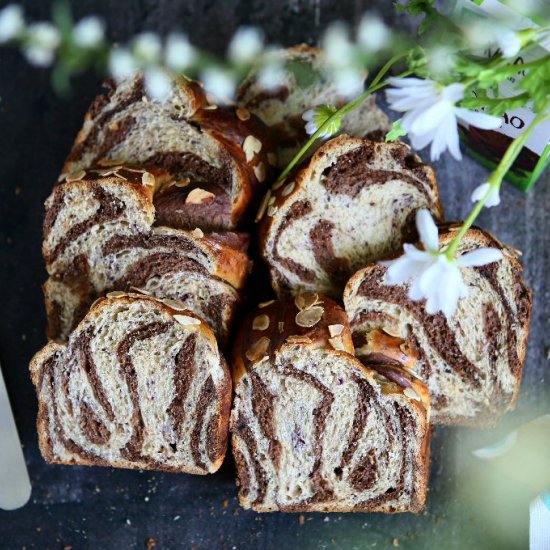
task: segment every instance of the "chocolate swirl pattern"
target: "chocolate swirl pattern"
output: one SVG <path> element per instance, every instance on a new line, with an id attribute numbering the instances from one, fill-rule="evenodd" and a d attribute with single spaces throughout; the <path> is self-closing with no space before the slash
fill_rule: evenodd
<path id="1" fill-rule="evenodd" d="M 401 386 L 373 369 L 364 366 L 348 351 L 352 348 L 349 327 L 341 309 L 328 298 L 316 295 L 316 299 L 295 303 L 279 301 L 259 309 L 243 326 L 234 353 L 234 373 L 235 395 L 230 427 L 240 489 L 240 502 L 243 507 L 261 511 L 377 511 L 396 512 L 421 510 L 425 499 L 429 459 L 429 402 L 425 386 L 419 382 Z M 269 319 L 269 326 L 263 329 L 257 318 L 264 315 Z M 312 326 L 312 318 L 318 318 Z"/>
<path id="2" fill-rule="evenodd" d="M 108 93 L 97 97 L 86 115 L 84 123 L 63 168 L 64 175 L 91 168 L 100 162 L 111 161 L 122 164 L 158 166 L 170 172 L 173 180 L 155 194 L 157 217 L 160 223 L 183 229 L 225 230 L 235 229 L 247 212 L 258 191 L 268 180 L 272 171 L 268 158 L 271 147 L 266 127 L 251 113 L 209 105 L 201 85 L 180 76 L 173 79 L 170 97 L 162 103 L 147 96 L 141 73 L 115 85 L 107 81 Z"/>
<path id="3" fill-rule="evenodd" d="M 67 345 L 51 343 L 35 355 L 30 366 L 32 378 L 37 390 L 39 401 L 38 425 L 40 448 L 45 459 L 50 463 L 101 465 L 125 468 L 150 469 L 204 474 L 216 471 L 222 463 L 226 451 L 228 422 L 231 397 L 231 382 L 228 368 L 218 350 L 215 338 L 209 327 L 191 312 L 172 308 L 154 299 L 137 295 L 126 295 L 103 299 L 94 306 L 70 337 Z"/>
<path id="4" fill-rule="evenodd" d="M 344 295 L 344 304 L 351 323 L 356 351 L 365 361 L 375 352 L 373 336 L 381 330 L 402 339 L 403 344 L 419 356 L 414 370 L 428 385 L 432 401 L 432 421 L 436 424 L 455 424 L 473 426 L 491 426 L 507 411 L 513 409 L 518 395 L 529 327 L 532 297 L 521 275 L 523 268 L 516 256 L 518 252 L 498 242 L 492 235 L 476 228 L 468 231 L 461 244 L 459 254 L 483 247 L 496 247 L 503 251 L 503 260 L 482 267 L 461 269 L 464 280 L 469 289 L 469 296 L 461 300 L 453 317 L 448 319 L 440 313 L 433 315 L 426 314 L 423 303 L 413 302 L 407 296 L 408 285 L 390 285 L 385 282 L 385 268 L 379 265 L 372 265 L 356 273 L 347 284 Z M 453 224 L 446 224 L 440 231 L 440 247 L 448 245 L 453 236 Z"/>
<path id="5" fill-rule="evenodd" d="M 379 143 L 346 136 L 340 136 L 328 142 L 317 151 L 307 166 L 281 185 L 277 184 L 267 195 L 258 214 L 260 221 L 260 251 L 269 268 L 273 287 L 279 295 L 303 289 L 319 292 L 335 297 L 340 295 L 348 278 L 362 266 L 400 248 L 401 244 L 414 233 L 414 215 L 418 209 L 427 207 L 438 220 L 443 216 L 434 172 L 409 150 L 407 145 L 395 143 Z"/>
<path id="6" fill-rule="evenodd" d="M 83 171 L 80 179 L 58 184 L 46 202 L 43 251 L 50 277 L 44 286 L 49 325 L 49 338 L 63 340 L 82 318 L 95 299 L 110 291 L 127 291 L 136 288 L 160 298 L 177 300 L 209 322 L 220 340 L 224 343 L 231 325 L 248 269 L 248 256 L 235 248 L 230 235 L 220 236 L 205 236 L 201 230 L 188 231 L 153 226 L 156 213 L 152 202 L 153 188 L 164 181 L 166 174 L 161 171 L 148 171 L 127 167 Z"/>

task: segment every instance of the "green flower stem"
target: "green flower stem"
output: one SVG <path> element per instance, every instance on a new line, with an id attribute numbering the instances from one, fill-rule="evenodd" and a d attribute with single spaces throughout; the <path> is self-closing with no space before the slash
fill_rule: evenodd
<path id="1" fill-rule="evenodd" d="M 293 168 L 297 165 L 329 125 L 337 119 L 341 119 L 345 114 L 353 110 L 363 103 L 368 96 L 387 85 L 387 81 L 381 81 L 393 65 L 399 60 L 407 56 L 409 52 L 405 52 L 396 55 L 389 59 L 387 63 L 381 68 L 367 89 L 361 94 L 346 104 L 335 112 L 329 117 L 325 121 L 302 147 L 278 177 L 276 183 L 284 181 Z M 408 70 L 397 76 L 402 77 L 412 74 L 412 72 Z"/>
<path id="2" fill-rule="evenodd" d="M 513 140 L 510 144 L 496 169 L 492 173 L 487 181 L 489 188 L 483 197 L 478 201 L 458 232 L 444 252 L 449 260 L 454 260 L 458 248 L 463 237 L 479 215 L 489 197 L 495 190 L 499 190 L 506 174 L 511 167 L 523 148 L 526 142 L 534 130 L 542 123 L 550 119 L 550 115 L 546 111 L 550 104 L 549 102 L 544 109 L 540 111 L 535 117 L 525 132 Z"/>

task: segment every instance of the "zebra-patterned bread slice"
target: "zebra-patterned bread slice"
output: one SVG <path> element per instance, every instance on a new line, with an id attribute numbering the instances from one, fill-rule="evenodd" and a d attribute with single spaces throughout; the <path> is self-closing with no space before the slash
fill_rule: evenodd
<path id="1" fill-rule="evenodd" d="M 529 327 L 532 296 L 522 277 L 522 267 L 516 256 L 516 251 L 502 244 L 487 232 L 474 228 L 467 232 L 460 245 L 459 254 L 483 247 L 495 247 L 503 250 L 503 260 L 485 266 L 460 268 L 470 294 L 461 300 L 454 315 L 448 320 L 441 312 L 431 316 L 426 312 L 424 303 L 411 301 L 408 296 L 408 284 L 392 285 L 385 282 L 386 267 L 373 264 L 357 272 L 349 281 L 344 292 L 344 304 L 350 320 L 357 354 L 362 359 L 377 359 L 381 354 L 406 363 L 412 358 L 417 359 L 414 371 L 428 384 L 432 402 L 432 422 L 438 424 L 454 424 L 472 426 L 493 426 L 502 414 L 514 408 L 519 389 Z M 449 225 L 440 230 L 440 247 L 448 246 L 454 235 L 453 226 Z"/>
<path id="2" fill-rule="evenodd" d="M 302 44 L 272 53 L 283 67 L 280 83 L 277 87 L 265 87 L 257 71 L 253 71 L 239 88 L 237 102 L 261 119 L 270 129 L 276 141 L 278 164 L 282 169 L 287 164 L 309 138 L 305 129 L 306 122 L 301 118 L 305 112 L 320 105 L 342 106 L 350 100 L 339 92 L 339 75 L 332 76 L 328 73 L 325 59 L 322 50 Z M 390 127 L 388 117 L 377 106 L 373 94 L 362 105 L 343 117 L 340 132 L 359 137 L 365 137 L 371 135 L 385 135 Z"/>
<path id="3" fill-rule="evenodd" d="M 239 225 L 270 173 L 267 154 L 269 150 L 267 130 L 261 121 L 245 110 L 237 112 L 233 109 L 209 105 L 200 84 L 176 76 L 172 81 L 171 93 L 165 101 L 154 100 L 146 94 L 143 76 L 138 74 L 114 86 L 108 81 L 108 93 L 97 97 L 86 115 L 84 123 L 63 169 L 64 174 L 76 174 L 101 162 L 108 163 L 160 166 L 168 171 L 176 185 L 168 185 L 158 189 L 155 198 L 158 219 L 161 223 L 184 229 L 222 230 L 233 229 Z"/>
<path id="4" fill-rule="evenodd" d="M 302 289 L 319 292 L 339 298 L 347 280 L 358 269 L 392 251 L 396 251 L 415 231 L 415 212 L 422 208 L 429 209 L 436 219 L 441 219 L 443 214 L 434 172 L 432 168 L 422 163 L 406 144 L 374 142 L 346 136 L 340 136 L 324 144 L 314 155 L 307 166 L 294 177 L 280 185 L 276 184 L 267 194 L 258 215 L 260 219 L 260 251 L 269 267 L 273 289 L 280 295 Z"/>
<path id="5" fill-rule="evenodd" d="M 384 365 L 379 365 L 379 370 L 362 365 L 354 356 L 349 325 L 343 310 L 328 298 L 311 293 L 297 295 L 296 301 L 277 301 L 261 305 L 242 326 L 234 351 L 233 368 L 235 395 L 230 424 L 233 451 L 238 471 L 239 499 L 242 506 L 259 511 L 375 511 L 396 512 L 421 510 L 425 499 L 429 466 L 429 398 L 425 385 L 396 368 L 394 374 Z"/>
<path id="6" fill-rule="evenodd" d="M 157 297 L 177 300 L 206 320 L 223 343 L 227 338 L 249 267 L 249 260 L 246 253 L 239 249 L 239 235 L 206 235 L 199 229 L 190 231 L 154 226 L 155 210 L 151 201 L 154 185 L 166 175 L 126 167 L 109 174 L 92 170 L 83 173 L 81 179 L 58 184 L 46 202 L 43 251 L 50 277 L 44 286 L 49 326 L 49 338 L 63 340 L 82 318 L 94 300 L 107 292 L 115 290 L 123 291 L 138 288 Z"/>
<path id="7" fill-rule="evenodd" d="M 226 452 L 231 396 L 231 380 L 228 368 L 217 347 L 216 339 L 207 324 L 191 312 L 173 308 L 154 299 L 138 295 L 124 295 L 102 299 L 94 306 L 71 335 L 67 344 L 50 343 L 34 356 L 29 367 L 39 400 L 38 425 L 40 449 L 46 461 L 52 463 L 94 465 L 139 469 L 150 469 L 203 474 L 215 472 L 221 465 Z"/>

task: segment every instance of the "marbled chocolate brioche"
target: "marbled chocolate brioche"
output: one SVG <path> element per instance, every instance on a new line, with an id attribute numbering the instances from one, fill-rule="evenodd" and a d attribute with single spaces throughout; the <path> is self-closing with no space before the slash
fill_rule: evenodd
<path id="1" fill-rule="evenodd" d="M 415 231 L 415 212 L 423 207 L 429 209 L 437 220 L 443 217 L 434 170 L 419 160 L 406 144 L 374 142 L 346 136 L 340 136 L 329 141 L 318 150 L 307 165 L 293 177 L 281 184 L 276 184 L 266 195 L 258 213 L 260 224 L 260 251 L 269 268 L 273 288 L 279 295 L 303 289 L 319 292 L 335 297 L 340 296 L 346 282 L 356 270 L 392 251 L 396 251 Z"/>
<path id="2" fill-rule="evenodd" d="M 459 254 L 483 247 L 495 247 L 501 249 L 504 255 L 501 261 L 480 267 L 460 268 L 470 295 L 460 301 L 453 317 L 449 320 L 441 313 L 430 315 L 426 313 L 424 302 L 412 302 L 407 296 L 408 284 L 390 285 L 385 282 L 386 268 L 380 265 L 371 265 L 357 272 L 349 281 L 344 292 L 344 304 L 350 320 L 357 354 L 362 360 L 377 360 L 381 354 L 403 362 L 428 384 L 432 402 L 432 421 L 437 424 L 454 424 L 480 427 L 494 425 L 500 416 L 514 408 L 519 389 L 529 327 L 532 296 L 521 275 L 522 268 L 514 250 L 500 243 L 490 234 L 476 228 L 468 231 L 461 243 Z M 440 232 L 440 246 L 447 246 L 458 226 L 446 225 Z M 416 366 L 407 363 L 412 357 L 417 357 Z"/>
<path id="3" fill-rule="evenodd" d="M 104 293 L 115 290 L 126 291 L 136 287 L 157 297 L 177 300 L 206 320 L 223 343 L 227 336 L 240 297 L 238 292 L 244 285 L 249 266 L 248 254 L 234 248 L 240 246 L 242 238 L 235 234 L 205 234 L 199 229 L 190 231 L 154 226 L 155 212 L 152 197 L 155 185 L 162 182 L 167 173 L 158 170 L 155 174 L 140 169 L 115 167 L 113 172 L 94 170 L 83 171 L 81 179 L 66 181 L 56 186 L 46 202 L 43 251 L 50 277 L 44 286 L 49 325 L 48 335 L 52 339 L 64 339 L 82 318 L 93 301 Z"/>
<path id="4" fill-rule="evenodd" d="M 283 80 L 277 88 L 266 88 L 258 77 L 257 71 L 253 71 L 241 85 L 237 93 L 237 103 L 259 117 L 271 130 L 276 140 L 278 165 L 284 168 L 309 137 L 305 130 L 305 123 L 302 116 L 306 111 L 323 104 L 341 107 L 349 100 L 338 91 L 337 76 L 331 77 L 327 75 L 326 64 L 322 50 L 302 44 L 282 50 L 274 54 L 283 66 Z M 385 135 L 390 128 L 388 117 L 377 106 L 373 94 L 359 107 L 352 112 L 344 116 L 340 132 L 359 137 L 370 135 Z"/>
<path id="5" fill-rule="evenodd" d="M 217 347 L 216 339 L 207 324 L 192 313 L 140 295 L 123 295 L 99 300 L 71 335 L 67 344 L 50 343 L 33 357 L 30 366 L 32 379 L 36 387 L 39 401 L 38 426 L 40 449 L 47 463 L 97 465 L 123 468 L 150 469 L 203 474 L 214 472 L 220 467 L 226 451 L 231 398 L 231 380 L 229 370 Z"/>
<path id="6" fill-rule="evenodd" d="M 64 175 L 111 161 L 119 164 L 150 165 L 160 166 L 172 174 L 171 183 L 156 190 L 155 201 L 159 223 L 185 229 L 222 230 L 237 228 L 269 175 L 267 128 L 254 116 L 242 108 L 238 113 L 233 109 L 208 104 L 200 84 L 179 77 L 172 79 L 172 93 L 165 102 L 156 101 L 147 96 L 142 75 L 137 75 L 121 82 L 117 87 L 108 82 L 109 92 L 96 98 L 86 115 L 84 123 L 63 169 Z"/>
<path id="7" fill-rule="evenodd" d="M 429 397 L 425 385 L 397 368 L 394 373 L 364 366 L 354 357 L 349 325 L 343 310 L 328 298 L 311 293 L 297 295 L 296 301 L 277 301 L 261 305 L 242 326 L 235 345 L 233 364 L 235 395 L 230 424 L 233 451 L 238 473 L 239 499 L 242 506 L 259 511 L 375 511 L 396 512 L 421 510 L 425 499 L 429 466 Z"/>

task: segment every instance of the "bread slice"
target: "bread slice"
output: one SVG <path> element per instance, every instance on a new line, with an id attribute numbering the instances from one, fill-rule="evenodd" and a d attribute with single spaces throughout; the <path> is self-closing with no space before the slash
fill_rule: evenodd
<path id="1" fill-rule="evenodd" d="M 160 166 L 168 171 L 177 184 L 161 188 L 155 197 L 158 222 L 185 229 L 192 229 L 198 226 L 205 230 L 234 229 L 238 227 L 254 199 L 271 174 L 268 156 L 270 148 L 266 127 L 255 117 L 245 111 L 239 111 L 240 119 L 234 109 L 209 104 L 199 83 L 178 77 L 173 78 L 171 96 L 164 102 L 155 101 L 145 94 L 143 75 L 137 74 L 116 86 L 107 81 L 108 93 L 97 97 L 87 113 L 84 124 L 64 165 L 62 178 L 68 173 L 76 174 L 101 162 L 108 163 Z"/>
<path id="2" fill-rule="evenodd" d="M 311 293 L 297 295 L 296 301 L 274 301 L 260 306 L 243 325 L 236 341 L 233 362 L 235 395 L 230 424 L 233 451 L 237 467 L 240 505 L 259 511 L 375 511 L 396 512 L 421 510 L 425 499 L 429 466 L 429 397 L 425 385 L 411 377 L 397 376 L 395 380 L 376 370 L 362 365 L 354 356 L 349 325 L 343 310 L 328 298 Z"/>
<path id="3" fill-rule="evenodd" d="M 206 320 L 223 343 L 227 337 L 249 268 L 249 260 L 245 251 L 234 249 L 236 238 L 231 239 L 231 235 L 205 235 L 199 228 L 192 231 L 153 226 L 156 214 L 152 199 L 155 185 L 161 184 L 167 173 L 160 171 L 154 173 L 128 167 L 115 167 L 116 171 L 95 170 L 83 171 L 81 179 L 66 181 L 56 186 L 46 202 L 43 250 L 49 277 L 44 286 L 49 326 L 48 334 L 51 339 L 64 340 L 85 314 L 94 300 L 109 291 L 138 288 L 157 297 L 177 300 Z"/>
<path id="4" fill-rule="evenodd" d="M 467 232 L 459 248 L 460 254 L 483 247 L 495 247 L 501 249 L 504 255 L 501 261 L 479 267 L 460 268 L 470 295 L 460 301 L 453 317 L 448 320 L 441 312 L 431 316 L 424 310 L 424 303 L 411 301 L 407 295 L 409 284 L 390 285 L 385 282 L 386 267 L 374 264 L 357 272 L 349 281 L 344 292 L 344 304 L 351 322 L 356 352 L 364 357 L 381 351 L 375 344 L 377 332 L 385 331 L 394 337 L 393 348 L 404 348 L 417 357 L 416 372 L 428 385 L 432 401 L 432 421 L 436 424 L 450 424 L 483 427 L 494 425 L 502 414 L 514 408 L 519 389 L 529 327 L 532 296 L 522 277 L 522 267 L 517 258 L 517 251 L 502 244 L 487 232 L 474 228 Z M 460 224 L 449 224 L 440 229 L 440 247 L 448 245 Z M 403 359 L 403 353 L 392 355 L 397 360 Z"/>
<path id="5" fill-rule="evenodd" d="M 241 85 L 237 93 L 237 103 L 259 117 L 272 131 L 277 143 L 277 155 L 279 167 L 285 167 L 309 137 L 305 130 L 306 123 L 302 117 L 305 112 L 320 105 L 344 106 L 349 99 L 339 93 L 337 75 L 332 77 L 327 74 L 326 60 L 322 50 L 302 44 L 275 52 L 274 57 L 283 67 L 281 84 L 276 88 L 266 88 L 262 83 L 257 71 L 253 70 Z M 340 132 L 359 137 L 370 135 L 384 136 L 390 128 L 389 118 L 376 105 L 375 97 L 373 94 L 358 108 L 344 116 Z"/>
<path id="6" fill-rule="evenodd" d="M 306 166 L 282 185 L 276 184 L 264 199 L 258 216 L 260 220 L 260 251 L 269 268 L 273 288 L 280 295 L 300 289 L 316 291 L 339 298 L 348 278 L 358 269 L 392 251 L 396 251 L 415 231 L 415 212 L 423 207 L 430 210 L 437 220 L 443 217 L 434 170 L 411 152 L 407 145 L 396 143 L 379 143 L 346 136 L 340 136 L 329 141 L 318 150 Z"/>
<path id="7" fill-rule="evenodd" d="M 67 344 L 50 343 L 35 355 L 30 364 L 32 379 L 38 394 L 39 408 L 37 425 L 41 452 L 48 463 L 90 465 L 138 469 L 149 469 L 204 474 L 215 472 L 220 467 L 226 452 L 231 396 L 231 379 L 227 365 L 218 350 L 215 337 L 207 324 L 191 312 L 173 308 L 149 297 L 121 294 L 100 300 L 91 310 L 71 335 Z"/>

